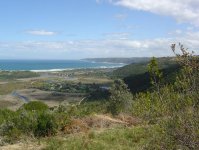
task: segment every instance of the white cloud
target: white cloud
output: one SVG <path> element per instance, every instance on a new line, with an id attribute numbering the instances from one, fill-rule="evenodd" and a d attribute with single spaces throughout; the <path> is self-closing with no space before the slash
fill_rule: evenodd
<path id="1" fill-rule="evenodd" d="M 32 58 L 53 59 L 76 59 L 88 57 L 131 57 L 154 56 L 158 57 L 165 56 L 169 56 L 173 55 L 173 54 L 170 48 L 171 44 L 180 42 L 184 45 L 191 50 L 195 51 L 196 54 L 199 54 L 199 32 L 196 32 L 187 30 L 186 32 L 182 32 L 179 34 L 173 35 L 167 38 L 160 38 L 139 40 L 127 39 L 113 38 L 97 40 L 82 40 L 76 41 L 78 40 L 70 41 L 48 42 L 40 41 L 42 42 L 35 41 L 13 42 L 0 42 L 0 57 L 5 58 L 10 58 L 11 53 L 13 58 Z M 124 32 L 120 34 L 125 34 Z"/>
<path id="2" fill-rule="evenodd" d="M 30 31 L 26 31 L 26 33 L 34 35 L 45 36 L 50 36 L 58 34 L 57 33 L 52 31 L 40 30 L 28 30 Z"/>
<path id="3" fill-rule="evenodd" d="M 177 20 L 179 22 L 186 22 L 199 26 L 199 0 L 107 0 L 110 2 L 114 4 L 136 10 L 148 11 L 149 12 L 161 15 L 171 16 Z"/>
<path id="4" fill-rule="evenodd" d="M 167 34 L 174 36 L 178 36 L 184 33 L 182 30 L 178 29 L 177 30 L 170 32 Z M 187 30 L 188 30 L 188 29 L 187 28 Z"/>

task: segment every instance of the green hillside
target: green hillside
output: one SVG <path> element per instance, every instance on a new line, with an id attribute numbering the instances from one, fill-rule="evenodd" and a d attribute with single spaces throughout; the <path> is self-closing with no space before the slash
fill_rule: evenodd
<path id="1" fill-rule="evenodd" d="M 125 83 L 126 83 L 131 91 L 132 92 L 134 93 L 141 92 L 148 90 L 152 87 L 151 83 L 150 82 L 150 76 L 148 72 L 144 72 L 146 73 L 143 73 L 135 75 L 131 75 L 124 78 Z M 181 69 L 180 68 L 178 65 L 172 65 L 166 68 L 162 69 L 161 68 L 161 72 L 163 73 L 163 82 L 168 84 L 173 83 L 174 83 L 177 72 Z"/>
<path id="2" fill-rule="evenodd" d="M 121 78 L 130 76 L 131 75 L 137 75 L 142 74 L 148 71 L 147 68 L 147 64 L 149 63 L 149 59 L 148 61 L 143 61 L 135 63 L 132 63 L 123 67 L 120 68 L 114 71 L 113 72 L 112 76 L 121 77 Z M 157 59 L 159 67 L 162 69 L 167 68 L 171 66 L 176 65 L 175 59 L 172 57 L 162 57 Z"/>
<path id="3" fill-rule="evenodd" d="M 150 81 L 150 77 L 148 71 L 148 62 L 144 62 L 140 63 L 134 63 L 120 68 L 114 71 L 113 72 L 112 77 L 115 78 L 122 78 L 128 86 L 131 91 L 132 92 L 134 93 L 146 91 L 146 90 L 150 89 L 151 85 Z M 176 73 L 178 72 L 180 68 L 178 64 L 176 63 L 174 58 L 170 57 L 162 57 L 164 58 L 159 58 L 157 59 L 158 63 L 160 69 L 163 74 L 163 82 L 166 83 L 173 83 L 175 78 Z"/>

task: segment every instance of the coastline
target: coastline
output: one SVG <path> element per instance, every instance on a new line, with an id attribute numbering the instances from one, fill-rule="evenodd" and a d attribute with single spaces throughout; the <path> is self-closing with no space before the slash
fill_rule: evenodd
<path id="1" fill-rule="evenodd" d="M 113 66 L 109 67 L 105 66 L 95 67 L 81 68 L 73 68 L 59 69 L 51 69 L 37 70 L 15 70 L 18 71 L 25 71 L 36 72 L 40 73 L 38 72 L 58 72 L 67 71 L 78 70 L 82 70 L 97 69 L 111 69 L 123 67 L 125 65 L 120 65 L 122 66 Z"/>
<path id="2" fill-rule="evenodd" d="M 4 71 L 15 72 L 19 71 L 42 72 L 56 72 L 67 71 L 85 69 L 83 70 L 90 69 L 110 69 L 122 67 L 126 65 L 127 64 L 122 63 L 118 63 L 102 62 L 96 62 L 84 60 L 67 61 L 69 60 L 63 61 L 44 61 L 40 62 L 34 61 L 29 61 L 25 62 L 24 60 L 22 61 L 21 62 L 20 60 L 15 62 L 11 61 L 7 61 L 2 63 L 2 67 L 0 68 L 2 73 Z M 81 63 L 84 62 L 86 63 Z"/>

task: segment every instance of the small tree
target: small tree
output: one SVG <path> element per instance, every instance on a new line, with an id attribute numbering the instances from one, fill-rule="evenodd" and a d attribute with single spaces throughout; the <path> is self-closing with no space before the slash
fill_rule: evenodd
<path id="1" fill-rule="evenodd" d="M 148 65 L 148 70 L 150 75 L 151 83 L 156 89 L 158 93 L 160 100 L 162 100 L 162 97 L 160 93 L 160 83 L 162 76 L 162 72 L 160 72 L 160 71 L 157 60 L 155 57 L 153 57 Z"/>
<path id="2" fill-rule="evenodd" d="M 121 80 L 116 80 L 113 85 L 111 89 L 110 90 L 111 95 L 109 101 L 108 111 L 109 111 L 114 115 L 116 115 L 121 112 L 128 112 L 128 111 L 131 106 L 132 94 L 130 93 L 128 88 L 126 84 Z"/>

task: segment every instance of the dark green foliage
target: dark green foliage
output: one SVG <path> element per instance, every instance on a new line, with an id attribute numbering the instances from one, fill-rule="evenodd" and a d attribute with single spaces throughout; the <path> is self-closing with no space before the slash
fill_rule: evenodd
<path id="1" fill-rule="evenodd" d="M 148 62 L 143 62 L 145 63 L 137 63 L 128 65 L 120 68 L 114 71 L 113 72 L 111 76 L 114 78 L 123 78 L 123 79 L 128 86 L 131 91 L 131 92 L 135 93 L 144 92 L 151 89 L 153 86 L 151 83 L 151 77 L 149 72 L 148 71 Z M 175 59 L 171 57 L 164 57 L 162 58 L 157 58 L 156 62 L 158 63 L 158 69 L 159 67 L 161 74 L 162 72 L 162 79 L 161 84 L 173 84 L 175 81 L 176 74 L 178 73 L 180 69 L 180 65 L 176 63 Z"/>
<path id="2" fill-rule="evenodd" d="M 34 136 L 40 137 L 51 136 L 56 134 L 56 130 L 58 126 L 57 125 L 55 121 L 55 119 L 53 115 L 48 113 L 41 113 L 37 119 L 37 122 L 34 133 L 36 135 Z"/>
<path id="3" fill-rule="evenodd" d="M 109 111 L 114 115 L 115 115 L 121 112 L 128 112 L 129 108 L 130 106 L 131 108 L 132 96 L 128 89 L 126 84 L 121 80 L 115 80 L 115 81 L 111 89 L 110 90 L 110 97 L 109 101 L 108 110 Z"/>
<path id="4" fill-rule="evenodd" d="M 113 72 L 111 76 L 113 77 L 117 77 L 124 78 L 129 76 L 133 76 L 146 73 L 147 71 L 148 73 L 148 68 L 147 66 L 150 60 L 150 58 L 147 60 L 149 61 L 137 63 L 133 63 L 129 65 L 127 65 L 123 67 L 119 68 L 114 71 Z M 177 65 L 177 64 L 174 58 L 170 57 L 164 57 L 160 58 L 157 58 L 158 66 L 159 64 L 160 69 L 164 69 L 169 68 L 173 66 Z"/>
<path id="5" fill-rule="evenodd" d="M 152 89 L 153 86 L 152 86 L 150 78 L 150 74 L 147 72 L 142 74 L 136 75 L 132 75 L 124 78 L 125 83 L 126 83 L 131 91 L 131 92 L 135 93 L 144 92 L 148 90 Z M 162 78 L 161 84 L 174 84 L 176 76 L 180 69 L 179 65 L 174 65 L 167 68 L 159 70 L 163 73 Z"/>
<path id="6" fill-rule="evenodd" d="M 28 103 L 23 105 L 24 106 L 20 107 L 28 111 L 45 111 L 49 109 L 47 105 L 45 103 L 38 101 L 32 101 Z"/>
<path id="7" fill-rule="evenodd" d="M 38 136 L 36 137 L 54 135 L 57 127 L 56 122 L 54 118 L 54 115 L 51 115 L 48 111 L 48 106 L 43 103 L 39 102 L 32 102 L 28 104 L 25 104 L 18 110 L 14 112 L 13 111 L 5 110 L 0 110 L 1 125 L 0 128 L 0 134 L 5 142 L 12 143 L 20 139 L 23 135 L 29 136 Z"/>
<path id="8" fill-rule="evenodd" d="M 55 114 L 51 114 L 47 112 L 41 111 L 43 112 L 36 111 L 38 112 L 30 112 L 22 110 L 21 110 L 17 112 L 11 117 L 6 119 L 2 125 L 0 127 L 0 134 L 3 138 L 5 142 L 7 142 L 11 143 L 16 141 L 17 140 L 18 140 L 24 135 L 31 137 L 35 136 L 37 137 L 41 137 L 55 135 L 58 127 L 57 123 L 55 119 Z"/>
<path id="9" fill-rule="evenodd" d="M 103 89 L 99 88 L 95 90 L 96 91 L 91 92 L 88 98 L 87 102 L 94 101 L 103 101 L 108 99 L 110 95 L 110 93 L 108 89 Z"/>
<path id="10" fill-rule="evenodd" d="M 112 76 L 114 77 L 118 77 L 123 78 L 133 75 L 137 75 L 142 74 L 146 72 L 147 72 L 147 64 L 149 63 L 140 63 L 136 64 L 133 64 L 127 65 L 123 67 L 117 69 L 113 71 L 113 72 Z"/>
<path id="11" fill-rule="evenodd" d="M 149 73 L 143 73 L 145 74 L 141 74 L 132 76 L 125 77 L 124 80 L 125 84 L 127 84 L 129 88 L 132 93 L 136 93 L 143 92 L 148 90 L 153 86 L 151 86 Z"/>
<path id="12" fill-rule="evenodd" d="M 156 60 L 154 56 L 149 63 L 148 66 L 148 71 L 150 75 L 151 83 L 152 85 L 157 86 L 159 83 L 162 76 L 162 72 L 160 72 L 157 60 Z"/>

